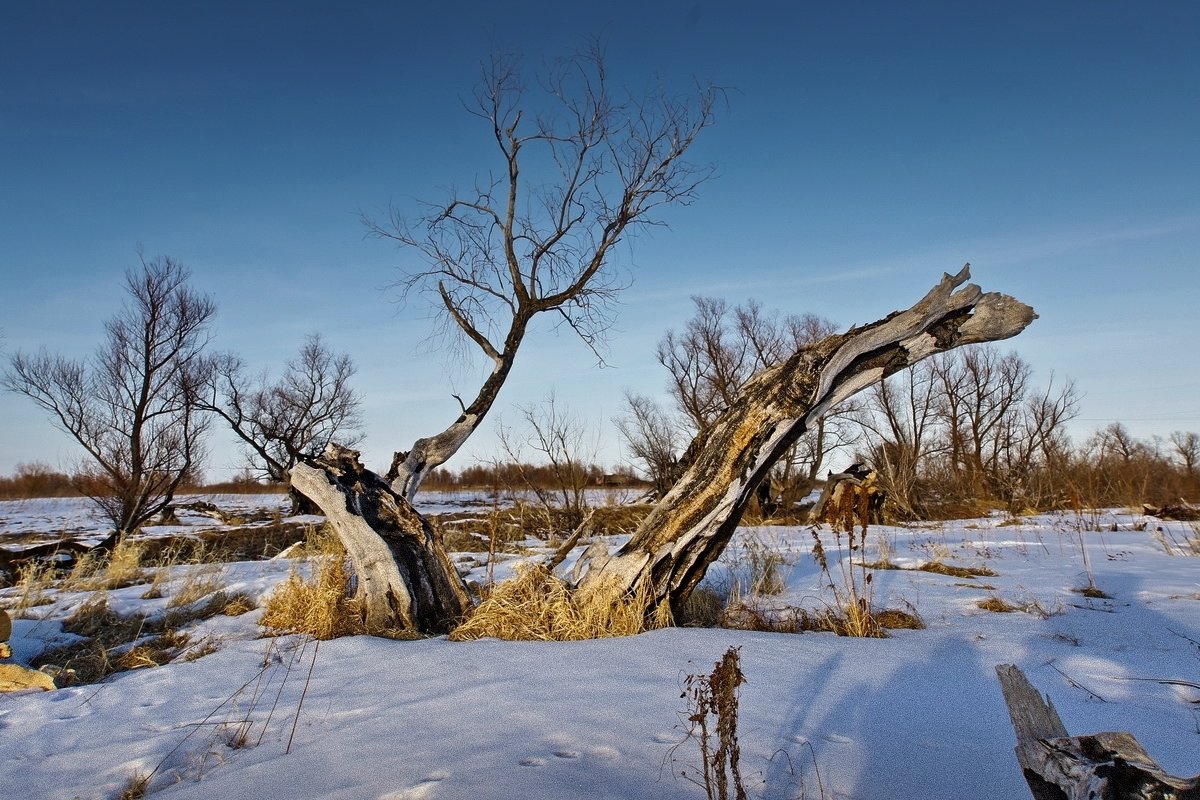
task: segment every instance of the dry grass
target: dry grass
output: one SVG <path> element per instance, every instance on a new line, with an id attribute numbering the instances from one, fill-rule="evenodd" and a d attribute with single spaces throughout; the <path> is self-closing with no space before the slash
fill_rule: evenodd
<path id="1" fill-rule="evenodd" d="M 19 568 L 17 581 L 15 585 L 17 592 L 16 597 L 9 607 L 14 614 L 18 614 L 36 606 L 45 605 L 54 602 L 46 592 L 54 585 L 55 571 L 52 565 L 48 563 L 39 563 L 31 561 L 23 565 Z"/>
<path id="2" fill-rule="evenodd" d="M 117 800 L 140 800 L 146 796 L 152 775 L 148 773 L 137 772 L 129 780 L 126 785 L 117 796 Z"/>
<path id="3" fill-rule="evenodd" d="M 145 553 L 144 548 L 137 543 L 122 541 L 116 545 L 110 553 L 95 550 L 89 551 L 78 558 L 70 571 L 59 583 L 61 591 L 96 591 L 120 588 L 145 581 L 142 566 Z"/>
<path id="4" fill-rule="evenodd" d="M 916 567 L 917 570 L 947 576 L 963 578 L 988 577 L 995 577 L 997 573 L 986 567 L 964 567 L 949 565 L 939 561 L 935 560 Z"/>
<path id="5" fill-rule="evenodd" d="M 999 613 L 1008 613 L 1020 610 L 1018 606 L 1009 603 L 1005 601 L 997 595 L 993 595 L 976 603 L 978 607 L 984 610 Z"/>
<path id="6" fill-rule="evenodd" d="M 645 592 L 626 597 L 619 590 L 600 588 L 584 591 L 575 591 L 543 566 L 533 565 L 520 569 L 515 577 L 496 586 L 463 623 L 451 633 L 450 640 L 464 641 L 488 637 L 509 640 L 574 641 L 636 634 L 672 624 L 667 604 L 660 604 L 651 618 L 647 619 L 645 611 L 651 603 Z"/>
<path id="7" fill-rule="evenodd" d="M 172 594 L 167 604 L 167 608 L 177 608 L 189 605 L 203 598 L 218 592 L 222 589 L 225 584 L 224 573 L 220 566 L 215 564 L 202 564 L 195 568 L 189 569 L 181 584 Z"/>
<path id="8" fill-rule="evenodd" d="M 889 608 L 876 613 L 875 620 L 883 628 L 889 630 L 922 630 L 927 626 L 911 606 L 907 609 Z"/>
<path id="9" fill-rule="evenodd" d="M 312 576 L 306 580 L 294 569 L 286 581 L 267 599 L 265 612 L 261 622 L 265 626 L 292 633 L 308 634 L 319 640 L 323 640 L 366 633 L 359 604 L 346 594 L 352 573 L 343 557 L 325 557 L 314 561 Z"/>
<path id="10" fill-rule="evenodd" d="M 183 656 L 192 661 L 216 650 L 216 641 L 208 638 L 193 646 L 189 634 L 178 629 L 189 623 L 238 609 L 252 601 L 244 595 L 229 596 L 219 592 L 206 603 L 187 609 L 176 609 L 157 619 L 141 615 L 122 616 L 109 609 L 106 592 L 96 592 L 90 599 L 78 607 L 63 623 L 64 630 L 82 637 L 80 641 L 45 651 L 35 659 L 35 665 L 51 665 L 72 676 L 72 681 L 87 683 L 98 682 L 117 672 L 162 665 Z"/>

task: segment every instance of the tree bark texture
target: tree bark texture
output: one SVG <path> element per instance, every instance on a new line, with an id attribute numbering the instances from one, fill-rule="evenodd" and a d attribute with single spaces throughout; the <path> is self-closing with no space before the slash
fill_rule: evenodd
<path id="1" fill-rule="evenodd" d="M 1001 664 L 996 669 L 1017 739 L 1017 758 L 1035 800 L 1200 800 L 1200 778 L 1182 779 L 1166 774 L 1130 733 L 1120 732 L 1070 737 L 1048 697 L 1045 701 L 1017 666 Z"/>
<path id="2" fill-rule="evenodd" d="M 685 469 L 682 476 L 649 514 L 627 544 L 612 556 L 596 550 L 584 555 L 579 587 L 611 583 L 633 594 L 647 588 L 652 610 L 664 601 L 677 610 L 727 546 L 754 491 L 769 469 L 797 439 L 836 404 L 894 373 L 932 355 L 965 345 L 1006 339 L 1020 333 L 1036 316 L 1032 308 L 1006 295 L 984 292 L 974 284 L 963 285 L 969 277 L 969 264 L 956 275 L 947 275 L 915 305 L 871 324 L 829 337 L 800 349 L 780 363 L 754 374 L 711 428 L 692 442 L 684 459 Z"/>
<path id="3" fill-rule="evenodd" d="M 404 497 L 392 490 L 385 479 L 361 466 L 358 452 L 330 444 L 322 456 L 299 463 L 292 470 L 292 486 L 319 506 L 348 552 L 357 581 L 357 596 L 363 604 L 367 630 L 374 632 L 447 633 L 471 607 L 471 600 L 440 539 L 427 520 L 414 510 Z"/>

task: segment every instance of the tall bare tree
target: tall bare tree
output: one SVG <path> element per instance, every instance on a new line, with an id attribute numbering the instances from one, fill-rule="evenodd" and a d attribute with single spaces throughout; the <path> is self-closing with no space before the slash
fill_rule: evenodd
<path id="1" fill-rule="evenodd" d="M 265 372 L 251 377 L 241 357 L 228 353 L 218 354 L 208 361 L 202 405 L 225 421 L 243 445 L 251 467 L 268 480 L 290 486 L 290 471 L 300 459 L 317 455 L 333 440 L 351 447 L 361 439 L 359 431 L 361 398 L 349 384 L 356 370 L 350 355 L 331 352 L 319 334 L 308 335 L 296 359 L 289 360 L 281 376 L 274 381 Z M 294 496 L 295 512 L 303 504 Z"/>
<path id="2" fill-rule="evenodd" d="M 190 289 L 188 270 L 171 258 L 142 259 L 140 268 L 129 270 L 125 277 L 128 299 L 122 311 L 105 324 L 105 339 L 90 360 L 75 360 L 43 351 L 36 355 L 16 354 L 3 378 L 3 387 L 29 396 L 48 413 L 53 424 L 76 440 L 88 457 L 78 487 L 101 507 L 116 529 L 107 544 L 138 528 L 169 505 L 181 483 L 196 472 L 204 453 L 202 441 L 211 421 L 198 407 L 203 349 L 208 340 L 207 327 L 216 310 L 213 300 Z"/>
<path id="3" fill-rule="evenodd" d="M 1170 435 L 1169 440 L 1175 453 L 1178 457 L 1188 476 L 1191 477 L 1195 475 L 1198 461 L 1200 463 L 1200 437 L 1194 432 L 1173 431 Z"/>
<path id="4" fill-rule="evenodd" d="M 679 460 L 687 441 L 683 428 L 673 416 L 652 398 L 627 391 L 625 395 L 625 412 L 614 421 L 631 457 L 642 464 L 644 475 L 653 485 L 652 491 L 655 498 L 663 496 L 679 475 Z"/>
<path id="5" fill-rule="evenodd" d="M 370 231 L 416 253 L 423 265 L 406 269 L 399 285 L 405 294 L 422 293 L 430 296 L 445 328 L 492 363 L 492 369 L 475 396 L 444 431 L 416 441 L 407 452 L 397 452 L 388 476 L 395 490 L 412 499 L 429 471 L 448 460 L 478 427 L 494 403 L 535 317 L 547 313 L 574 332 L 595 353 L 610 323 L 611 302 L 623 283 L 612 262 L 615 247 L 637 230 L 660 223 L 664 206 L 689 204 L 713 171 L 684 159 L 701 131 L 713 124 L 720 89 L 702 85 L 689 95 L 675 96 L 662 89 L 631 99 L 614 94 L 599 47 L 555 63 L 540 79 L 538 97 L 529 97 L 516 58 L 496 57 L 485 64 L 469 110 L 485 123 L 496 148 L 499 170 L 480 179 L 471 192 L 455 192 L 444 202 L 426 204 L 426 214 L 412 219 L 394 208 L 386 220 L 364 219 Z"/>

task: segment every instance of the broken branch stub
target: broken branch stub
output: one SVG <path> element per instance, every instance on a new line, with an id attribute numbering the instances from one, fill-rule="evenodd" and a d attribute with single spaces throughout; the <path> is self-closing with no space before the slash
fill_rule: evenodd
<path id="1" fill-rule="evenodd" d="M 685 456 L 683 474 L 642 523 L 629 542 L 615 554 L 593 553 L 579 581 L 580 586 L 611 581 L 633 595 L 650 597 L 649 612 L 664 601 L 677 610 L 728 543 L 755 488 L 789 446 L 833 406 L 886 377 L 932 355 L 965 345 L 1006 339 L 1023 331 L 1037 316 L 1031 307 L 1009 296 L 983 292 L 976 284 L 963 285 L 969 277 L 969 264 L 956 275 L 948 274 L 913 306 L 870 324 L 828 337 L 800 349 L 781 362 L 752 376 L 709 431 L 694 441 Z"/>

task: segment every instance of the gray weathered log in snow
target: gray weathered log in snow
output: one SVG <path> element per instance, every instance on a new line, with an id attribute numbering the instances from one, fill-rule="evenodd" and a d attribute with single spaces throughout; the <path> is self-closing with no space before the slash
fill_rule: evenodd
<path id="1" fill-rule="evenodd" d="M 630 541 L 613 556 L 594 551 L 588 554 L 579 586 L 609 583 L 633 592 L 647 587 L 652 608 L 665 601 L 678 608 L 727 545 L 756 486 L 787 448 L 833 406 L 876 382 L 931 355 L 965 345 L 1009 338 L 1023 330 L 1036 316 L 1032 308 L 1006 295 L 984 292 L 974 284 L 962 285 L 969 277 L 969 264 L 956 275 L 947 275 L 914 306 L 869 325 L 826 338 L 801 349 L 781 363 L 756 374 L 741 389 L 735 401 L 708 432 L 689 446 L 683 475 L 646 518 Z"/>
<path id="2" fill-rule="evenodd" d="M 1166 774 L 1130 733 L 1120 732 L 1070 737 L 1048 697 L 1044 700 L 1018 667 L 1001 664 L 996 669 L 1017 740 L 1017 758 L 1035 800 L 1200 800 L 1200 778 L 1182 779 Z"/>
<path id="3" fill-rule="evenodd" d="M 331 443 L 321 457 L 296 464 L 292 472 L 292 485 L 319 506 L 348 552 L 357 581 L 357 594 L 364 604 L 365 624 L 372 633 L 390 630 L 427 633 L 447 633 L 470 608 L 470 599 L 439 538 L 425 519 L 402 496 L 393 491 L 384 478 L 362 467 L 357 452 Z"/>

